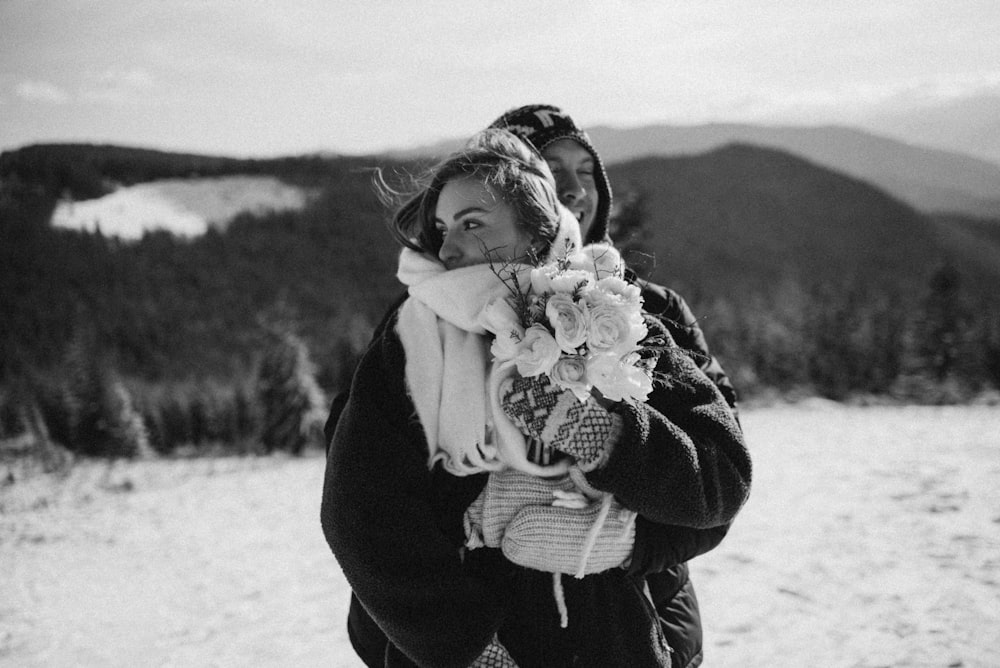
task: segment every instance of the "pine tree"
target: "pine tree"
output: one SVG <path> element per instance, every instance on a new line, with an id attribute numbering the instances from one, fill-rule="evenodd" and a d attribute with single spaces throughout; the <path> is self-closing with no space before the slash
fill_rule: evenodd
<path id="1" fill-rule="evenodd" d="M 50 426 L 53 433 L 69 450 L 82 455 L 110 457 L 126 457 L 145 456 L 152 453 L 147 430 L 141 415 L 135 406 L 130 391 L 110 366 L 104 362 L 90 338 L 76 336 L 69 346 L 59 393 L 61 401 L 50 414 Z"/>
<path id="2" fill-rule="evenodd" d="M 327 403 L 322 391 L 316 381 L 308 349 L 303 340 L 285 328 L 270 331 L 270 344 L 264 355 L 257 377 L 257 395 L 261 408 L 261 440 L 265 452 L 282 451 L 299 454 L 308 446 L 321 444 L 323 419 Z"/>

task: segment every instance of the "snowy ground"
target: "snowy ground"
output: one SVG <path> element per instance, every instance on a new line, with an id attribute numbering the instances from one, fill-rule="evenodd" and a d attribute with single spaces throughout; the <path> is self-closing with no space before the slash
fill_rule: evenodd
<path id="1" fill-rule="evenodd" d="M 1000 412 L 998 408 L 849 408 L 819 403 L 744 411 L 743 420 L 756 461 L 753 497 L 722 546 L 692 563 L 706 626 L 706 667 L 1000 666 Z M 357 666 L 344 632 L 347 589 L 319 529 L 318 513 L 323 461 L 315 458 L 226 459 L 79 465 L 63 480 L 40 476 L 0 487 L 0 666 Z"/>

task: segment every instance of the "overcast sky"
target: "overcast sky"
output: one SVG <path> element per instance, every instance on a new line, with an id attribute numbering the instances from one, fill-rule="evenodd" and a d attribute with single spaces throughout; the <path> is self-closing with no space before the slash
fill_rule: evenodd
<path id="1" fill-rule="evenodd" d="M 869 113 L 983 93 L 1000 94 L 1000 8 L 998 0 L 868 0 L 753 2 L 730 0 L 579 2 L 525 0 L 416 2 L 367 0 L 182 1 L 122 0 L 0 0 L 0 150 L 43 141 L 89 141 L 242 156 L 263 156 L 318 151 L 362 153 L 468 135 L 510 107 L 541 101 L 565 107 L 584 125 L 693 124 L 713 121 L 815 123 L 848 122 Z"/>

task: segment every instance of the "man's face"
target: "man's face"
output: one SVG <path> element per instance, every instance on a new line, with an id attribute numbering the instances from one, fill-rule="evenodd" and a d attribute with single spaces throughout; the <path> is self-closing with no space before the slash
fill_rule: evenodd
<path id="1" fill-rule="evenodd" d="M 575 140 L 566 138 L 555 141 L 546 146 L 542 154 L 554 176 L 558 198 L 579 220 L 582 234 L 585 238 L 595 216 L 598 200 L 594 175 L 595 165 L 590 152 Z"/>

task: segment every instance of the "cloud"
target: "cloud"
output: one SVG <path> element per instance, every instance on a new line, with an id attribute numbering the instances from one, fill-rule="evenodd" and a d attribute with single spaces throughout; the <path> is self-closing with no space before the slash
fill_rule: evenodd
<path id="1" fill-rule="evenodd" d="M 62 104 L 68 102 L 70 98 L 69 94 L 61 88 L 49 82 L 42 81 L 29 80 L 20 83 L 16 88 L 16 94 L 21 98 L 30 102 L 37 102 L 53 104 Z"/>
<path id="2" fill-rule="evenodd" d="M 153 77 L 145 70 L 140 68 L 134 68 L 127 70 L 108 70 L 98 73 L 90 73 L 85 76 L 85 81 L 81 90 L 81 96 L 85 101 L 92 102 L 120 104 L 138 100 L 141 93 L 153 88 L 155 84 Z"/>

